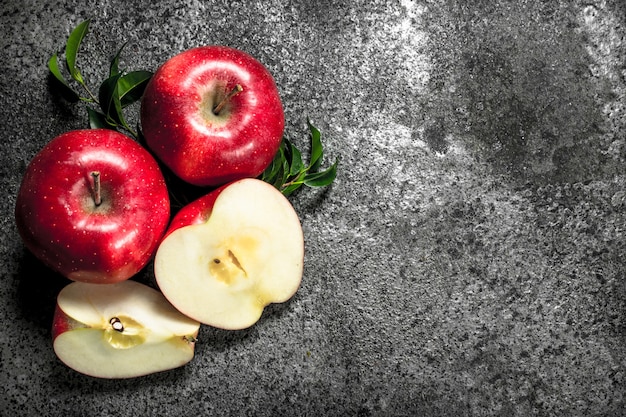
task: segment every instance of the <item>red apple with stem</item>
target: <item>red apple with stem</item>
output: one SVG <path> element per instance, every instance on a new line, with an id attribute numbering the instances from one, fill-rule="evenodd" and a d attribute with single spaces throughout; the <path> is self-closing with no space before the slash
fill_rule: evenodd
<path id="1" fill-rule="evenodd" d="M 125 280 L 139 272 L 150 260 L 169 222 L 170 208 L 168 192 L 164 178 L 156 161 L 147 150 L 126 135 L 107 129 L 74 130 L 63 134 L 51 141 L 35 156 L 26 169 L 17 197 L 15 212 L 17 227 L 26 247 L 38 258 L 50 267 L 72 280 L 94 283 L 112 283 Z"/>
<path id="2" fill-rule="evenodd" d="M 284 129 L 284 113 L 278 90 L 271 74 L 260 62 L 245 52 L 225 46 L 202 46 L 185 51 L 168 60 L 157 70 L 144 91 L 141 108 L 141 124 L 147 145 L 161 161 L 183 180 L 196 186 L 218 186 L 237 179 L 259 176 L 272 160 L 280 145 Z"/>

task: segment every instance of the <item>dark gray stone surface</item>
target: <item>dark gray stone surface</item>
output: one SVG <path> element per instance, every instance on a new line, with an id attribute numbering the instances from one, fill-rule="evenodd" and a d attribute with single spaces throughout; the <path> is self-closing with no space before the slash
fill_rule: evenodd
<path id="1" fill-rule="evenodd" d="M 0 99 L 2 131 L 0 269 L 0 414 L 8 416 L 269 415 L 492 416 L 622 416 L 625 408 L 626 378 L 626 217 L 626 7 L 620 0 L 562 1 L 519 0 L 465 1 L 175 1 L 103 0 L 97 8 L 78 1 L 7 1 L 0 6 Z M 46 62 L 51 53 L 61 47 L 71 28 L 87 17 L 94 21 L 81 53 L 86 78 L 101 79 L 107 61 L 126 40 L 122 65 L 129 69 L 153 69 L 175 53 L 200 44 L 219 43 L 244 49 L 266 64 L 275 76 L 286 108 L 287 135 L 306 150 L 306 116 L 324 131 L 328 160 L 341 157 L 340 173 L 333 187 L 324 192 L 307 190 L 291 198 L 303 223 L 307 246 L 303 286 L 290 303 L 269 307 L 259 323 L 246 331 L 228 332 L 202 327 L 195 359 L 185 368 L 128 381 L 106 381 L 81 376 L 59 364 L 50 345 L 50 323 L 56 292 L 67 282 L 46 270 L 23 249 L 12 218 L 15 196 L 26 164 L 47 141 L 66 130 L 87 126 L 83 108 L 60 101 L 48 88 Z"/>

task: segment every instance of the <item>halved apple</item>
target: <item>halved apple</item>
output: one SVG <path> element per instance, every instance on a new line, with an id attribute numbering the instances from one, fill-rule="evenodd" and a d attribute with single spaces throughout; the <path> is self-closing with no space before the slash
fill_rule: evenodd
<path id="1" fill-rule="evenodd" d="M 277 189 L 265 182 L 250 178 L 232 182 L 217 189 L 184 207 L 173 219 L 170 228 L 157 251 L 154 264 L 156 280 L 165 297 L 182 313 L 202 323 L 220 328 L 234 330 L 250 327 L 258 321 L 265 307 L 271 303 L 285 302 L 295 294 L 300 285 L 303 271 L 304 241 L 300 221 L 292 205 Z"/>
<path id="2" fill-rule="evenodd" d="M 196 339 L 200 324 L 177 311 L 161 293 L 146 285 L 133 281 L 124 281 L 112 284 L 98 284 L 75 282 L 64 287 L 58 295 L 52 330 L 54 351 L 60 360 L 72 369 L 87 375 L 103 378 L 130 378 L 167 370 L 182 366 L 193 358 Z"/>

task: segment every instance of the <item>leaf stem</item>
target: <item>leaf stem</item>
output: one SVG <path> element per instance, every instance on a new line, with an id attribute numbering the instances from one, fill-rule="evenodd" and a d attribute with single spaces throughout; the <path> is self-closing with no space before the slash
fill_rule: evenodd
<path id="1" fill-rule="evenodd" d="M 300 185 L 304 184 L 304 181 L 302 180 L 298 180 L 296 177 L 296 179 L 286 182 L 281 185 L 281 190 L 285 189 L 293 185 Z"/>
<path id="2" fill-rule="evenodd" d="M 81 83 L 81 85 L 86 91 L 89 96 L 89 98 L 91 101 L 91 102 L 99 105 L 99 101 L 98 100 L 93 93 L 89 88 L 84 82 Z"/>
<path id="3" fill-rule="evenodd" d="M 127 125 L 125 125 L 122 127 L 136 139 L 139 139 L 138 133 L 132 129 Z"/>
<path id="4" fill-rule="evenodd" d="M 114 122 L 114 124 L 118 127 L 120 127 L 125 130 L 136 139 L 139 139 L 138 133 L 134 130 L 125 122 L 121 124 Z"/>

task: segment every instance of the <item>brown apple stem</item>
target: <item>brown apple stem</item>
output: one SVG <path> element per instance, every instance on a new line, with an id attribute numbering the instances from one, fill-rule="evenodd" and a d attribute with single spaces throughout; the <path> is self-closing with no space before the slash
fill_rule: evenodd
<path id="1" fill-rule="evenodd" d="M 222 99 L 213 109 L 213 114 L 218 115 L 231 98 L 243 91 L 243 87 L 241 85 L 237 84 L 230 92 L 227 96 Z"/>
<path id="2" fill-rule="evenodd" d="M 94 171 L 90 173 L 93 178 L 94 182 L 94 202 L 96 206 L 99 206 L 102 202 L 101 194 L 100 173 L 99 171 Z"/>

